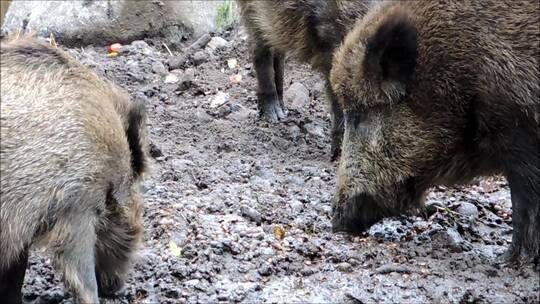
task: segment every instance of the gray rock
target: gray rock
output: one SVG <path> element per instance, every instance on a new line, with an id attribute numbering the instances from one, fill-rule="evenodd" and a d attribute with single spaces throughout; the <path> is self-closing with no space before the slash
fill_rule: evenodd
<path id="1" fill-rule="evenodd" d="M 206 33 L 196 40 L 189 48 L 193 50 L 196 50 L 205 48 L 208 43 L 211 39 L 212 37 L 209 35 L 211 34 Z"/>
<path id="2" fill-rule="evenodd" d="M 228 119 L 236 121 L 243 121 L 248 119 L 251 117 L 256 117 L 258 113 L 254 110 L 249 109 L 239 104 L 238 103 L 236 108 L 235 106 L 234 109 L 227 117 Z"/>
<path id="3" fill-rule="evenodd" d="M 180 90 L 186 90 L 190 88 L 193 84 L 195 79 L 195 70 L 191 68 L 187 68 L 182 75 L 179 86 Z"/>
<path id="4" fill-rule="evenodd" d="M 212 121 L 213 121 L 213 117 L 210 115 L 204 110 L 199 108 L 200 109 L 197 109 L 195 113 L 195 117 L 201 122 L 204 123 L 208 123 Z"/>
<path id="5" fill-rule="evenodd" d="M 310 101 L 309 90 L 302 84 L 298 82 L 294 82 L 284 93 L 284 99 L 289 102 L 290 108 L 295 109 L 300 109 L 305 107 Z"/>
<path id="6" fill-rule="evenodd" d="M 169 70 L 176 70 L 181 68 L 184 67 L 185 64 L 187 60 L 185 55 L 181 55 L 183 56 L 172 56 L 167 59 L 167 64 L 169 68 Z"/>
<path id="7" fill-rule="evenodd" d="M 152 69 L 153 73 L 163 76 L 167 75 L 168 73 L 168 71 L 164 64 L 158 61 L 157 61 L 152 64 Z"/>
<path id="8" fill-rule="evenodd" d="M 207 46 L 211 49 L 214 50 L 225 48 L 229 45 L 228 41 L 220 37 L 214 37 L 208 42 Z"/>
<path id="9" fill-rule="evenodd" d="M 464 241 L 460 234 L 455 230 L 451 228 L 447 228 L 449 229 L 439 231 L 432 235 L 432 244 L 433 248 L 438 249 L 447 249 L 451 252 L 462 252 L 463 250 Z"/>
<path id="10" fill-rule="evenodd" d="M 47 37 L 53 32 L 62 45 L 83 45 L 92 44 L 101 45 L 111 42 L 126 42 L 150 36 L 161 36 L 166 37 L 169 45 L 180 45 L 182 39 L 190 33 L 197 37 L 232 23 L 239 17 L 234 2 L 221 0 L 217 1 L 140 1 L 119 0 L 115 1 L 12 1 L 7 12 L 4 25 L 8 32 L 15 32 L 19 27 L 25 31 L 35 31 L 40 36 Z"/>
<path id="11" fill-rule="evenodd" d="M 262 222 L 262 215 L 258 211 L 245 205 L 241 207 L 241 215 L 249 219 L 258 224 L 261 224 Z"/>
<path id="12" fill-rule="evenodd" d="M 304 209 L 304 204 L 301 202 L 297 200 L 294 200 L 289 204 L 293 211 L 293 212 L 297 213 Z"/>
<path id="13" fill-rule="evenodd" d="M 313 136 L 321 138 L 324 138 L 325 136 L 324 130 L 322 126 L 318 124 L 314 123 L 309 123 L 305 125 L 304 126 L 304 127 L 307 133 Z"/>
<path id="14" fill-rule="evenodd" d="M 193 54 L 193 61 L 194 65 L 199 65 L 207 61 L 208 61 L 208 54 L 204 51 L 198 51 Z"/>
<path id="15" fill-rule="evenodd" d="M 471 218 L 475 218 L 478 216 L 479 212 L 476 206 L 470 203 L 466 202 L 462 202 L 460 206 L 457 208 L 457 212 L 466 217 Z"/>

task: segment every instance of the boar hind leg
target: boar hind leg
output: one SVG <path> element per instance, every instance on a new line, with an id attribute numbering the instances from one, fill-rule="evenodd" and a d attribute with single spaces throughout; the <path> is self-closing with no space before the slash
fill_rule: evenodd
<path id="1" fill-rule="evenodd" d="M 24 279 L 28 258 L 28 251 L 26 248 L 20 255 L 18 260 L 10 264 L 7 269 L 0 270 L 0 299 L 2 299 L 2 303 L 13 304 L 17 304 L 22 303 L 22 295 L 21 291 Z"/>
<path id="2" fill-rule="evenodd" d="M 532 178 L 523 174 L 528 170 L 518 170 L 507 173 L 507 177 L 511 191 L 512 207 L 513 211 L 512 215 L 513 229 L 512 243 L 505 257 L 511 262 L 518 262 L 523 257 L 538 261 L 540 258 L 540 202 L 540 178 Z"/>
<path id="3" fill-rule="evenodd" d="M 99 295 L 105 297 L 111 297 L 123 287 L 132 260 L 132 256 L 138 245 L 142 236 L 142 226 L 140 223 L 140 199 L 138 194 L 134 193 L 132 199 L 132 203 L 129 210 L 122 208 L 113 198 L 108 198 L 108 202 L 105 213 L 98 225 L 97 231 L 96 256 L 96 275 Z"/>
<path id="4" fill-rule="evenodd" d="M 77 208 L 65 215 L 62 222 L 57 222 L 52 232 L 53 234 L 52 248 L 54 252 L 55 264 L 56 268 L 63 270 L 65 285 L 72 291 L 76 303 L 98 303 L 98 296 L 95 269 L 94 252 L 96 237 L 95 225 L 96 221 L 96 210 L 87 205 L 83 210 Z M 72 205 L 84 206 L 86 202 L 78 202 Z"/>
<path id="5" fill-rule="evenodd" d="M 276 85 L 276 80 L 274 68 L 274 53 L 270 48 L 263 44 L 258 43 L 253 47 L 254 67 L 256 72 L 258 84 L 258 90 L 257 94 L 259 110 L 262 117 L 272 121 L 278 121 L 284 119 L 285 115 L 278 93 Z"/>
<path id="6" fill-rule="evenodd" d="M 331 88 L 329 83 L 327 81 L 326 89 L 326 93 L 330 106 L 332 118 L 331 135 L 331 161 L 336 161 L 339 159 L 341 152 L 341 147 L 344 130 L 344 121 L 343 110 L 337 98 Z"/>
<path id="7" fill-rule="evenodd" d="M 285 108 L 283 97 L 284 72 L 285 55 L 282 53 L 275 51 L 273 56 L 274 71 L 274 75 L 276 90 L 282 109 L 286 109 Z"/>

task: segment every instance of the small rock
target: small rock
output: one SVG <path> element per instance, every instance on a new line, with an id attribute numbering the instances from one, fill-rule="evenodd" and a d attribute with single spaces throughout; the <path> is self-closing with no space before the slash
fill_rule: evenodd
<path id="1" fill-rule="evenodd" d="M 477 207 L 474 205 L 470 203 L 466 202 L 462 202 L 460 206 L 458 207 L 457 212 L 466 217 L 471 218 L 475 218 L 477 217 L 479 213 Z"/>
<path id="2" fill-rule="evenodd" d="M 464 241 L 460 234 L 452 228 L 449 228 L 445 230 L 441 230 L 435 233 L 432 237 L 432 243 L 434 248 L 444 249 L 448 249 L 450 252 L 454 252 L 458 253 L 464 251 L 462 246 Z"/>
<path id="3" fill-rule="evenodd" d="M 152 64 L 152 69 L 153 73 L 164 76 L 168 74 L 168 70 L 167 69 L 163 63 L 159 61 L 157 61 Z"/>
<path id="4" fill-rule="evenodd" d="M 242 216 L 243 216 L 249 219 L 258 224 L 261 224 L 262 222 L 262 215 L 258 211 L 254 209 L 244 205 L 245 206 L 242 206 L 240 211 L 241 211 Z"/>
<path id="5" fill-rule="evenodd" d="M 202 51 L 198 51 L 194 53 L 192 58 L 193 60 L 194 65 L 198 66 L 199 65 L 207 61 L 208 61 L 208 55 L 206 52 Z"/>
<path id="6" fill-rule="evenodd" d="M 203 35 L 192 44 L 189 48 L 193 50 L 201 49 L 205 47 L 211 40 L 213 38 L 210 36 L 211 35 L 207 33 Z"/>
<path id="7" fill-rule="evenodd" d="M 292 207 L 293 212 L 297 213 L 304 209 L 304 204 L 301 202 L 297 200 L 293 200 L 290 204 L 291 209 Z"/>
<path id="8" fill-rule="evenodd" d="M 257 112 L 253 110 L 249 109 L 246 108 L 240 105 L 234 109 L 234 111 L 230 113 L 227 117 L 229 119 L 236 121 L 241 121 L 249 119 L 249 117 L 255 117 L 257 116 Z"/>
<path id="9" fill-rule="evenodd" d="M 324 130 L 322 126 L 318 124 L 313 123 L 309 123 L 305 125 L 304 126 L 307 133 L 316 137 L 323 138 L 325 137 Z"/>
<path id="10" fill-rule="evenodd" d="M 214 120 L 213 119 L 205 110 L 198 108 L 195 113 L 195 117 L 201 122 L 204 123 L 208 123 Z"/>
<path id="11" fill-rule="evenodd" d="M 149 145 L 149 149 L 150 155 L 154 158 L 160 157 L 164 155 L 163 154 L 160 148 L 155 145 L 154 143 L 150 143 Z"/>
<path id="12" fill-rule="evenodd" d="M 350 263 L 344 262 L 337 265 L 337 269 L 341 272 L 352 272 L 353 270 L 352 265 Z"/>
<path id="13" fill-rule="evenodd" d="M 216 50 L 224 48 L 228 46 L 228 41 L 220 37 L 214 37 L 208 42 L 207 46 L 213 50 Z"/>
<path id="14" fill-rule="evenodd" d="M 233 69 L 237 67 L 238 63 L 237 59 L 233 59 L 235 58 L 227 60 L 227 64 L 230 69 Z"/>
<path id="15" fill-rule="evenodd" d="M 228 94 L 221 91 L 218 91 L 218 92 L 212 101 L 210 105 L 210 108 L 216 108 L 223 105 L 223 104 L 227 103 L 229 99 L 229 95 Z"/>
<path id="16" fill-rule="evenodd" d="M 180 90 L 186 90 L 190 88 L 193 84 L 195 79 L 195 70 L 191 68 L 187 68 L 189 69 L 186 69 L 181 78 L 181 81 L 179 86 Z"/>
<path id="17" fill-rule="evenodd" d="M 294 82 L 284 93 L 284 99 L 290 102 L 290 107 L 294 109 L 300 109 L 305 107 L 310 101 L 309 90 L 302 84 L 298 82 Z"/>
<path id="18" fill-rule="evenodd" d="M 271 266 L 267 264 L 263 264 L 258 270 L 258 273 L 262 276 L 268 276 L 272 274 L 272 270 Z"/>
<path id="19" fill-rule="evenodd" d="M 181 68 L 185 65 L 186 61 L 186 56 L 184 55 L 182 56 L 172 56 L 167 59 L 167 64 L 169 68 L 169 70 L 175 70 Z"/>
<path id="20" fill-rule="evenodd" d="M 164 83 L 168 84 L 169 83 L 177 83 L 179 80 L 178 76 L 174 74 L 171 73 L 169 74 L 165 77 Z"/>
<path id="21" fill-rule="evenodd" d="M 232 82 L 230 83 L 236 84 L 240 84 L 242 81 L 242 75 L 240 74 L 234 74 L 230 76 L 229 79 Z"/>
<path id="22" fill-rule="evenodd" d="M 149 48 L 149 46 L 145 41 L 141 40 L 136 40 L 132 42 L 131 41 L 131 46 L 135 47 L 140 49 Z"/>

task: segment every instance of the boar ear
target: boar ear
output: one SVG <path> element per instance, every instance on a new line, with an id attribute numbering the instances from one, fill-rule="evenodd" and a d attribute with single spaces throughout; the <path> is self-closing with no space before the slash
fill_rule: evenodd
<path id="1" fill-rule="evenodd" d="M 366 55 L 364 65 L 366 75 L 379 82 L 384 93 L 392 99 L 405 95 L 406 86 L 412 77 L 414 72 L 418 55 L 417 44 L 417 32 L 413 23 L 406 13 L 402 12 L 396 12 L 389 16 L 380 24 L 375 32 L 368 40 L 366 46 Z"/>

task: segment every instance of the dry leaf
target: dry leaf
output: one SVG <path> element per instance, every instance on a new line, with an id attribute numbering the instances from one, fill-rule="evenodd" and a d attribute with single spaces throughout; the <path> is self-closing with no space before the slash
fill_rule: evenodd
<path id="1" fill-rule="evenodd" d="M 280 226 L 276 226 L 274 229 L 274 234 L 276 238 L 276 239 L 281 240 L 285 237 L 285 230 L 281 227 Z"/>
<path id="2" fill-rule="evenodd" d="M 174 241 L 170 241 L 169 244 L 169 249 L 172 255 L 176 257 L 181 257 L 182 253 L 182 248 L 177 245 Z"/>

